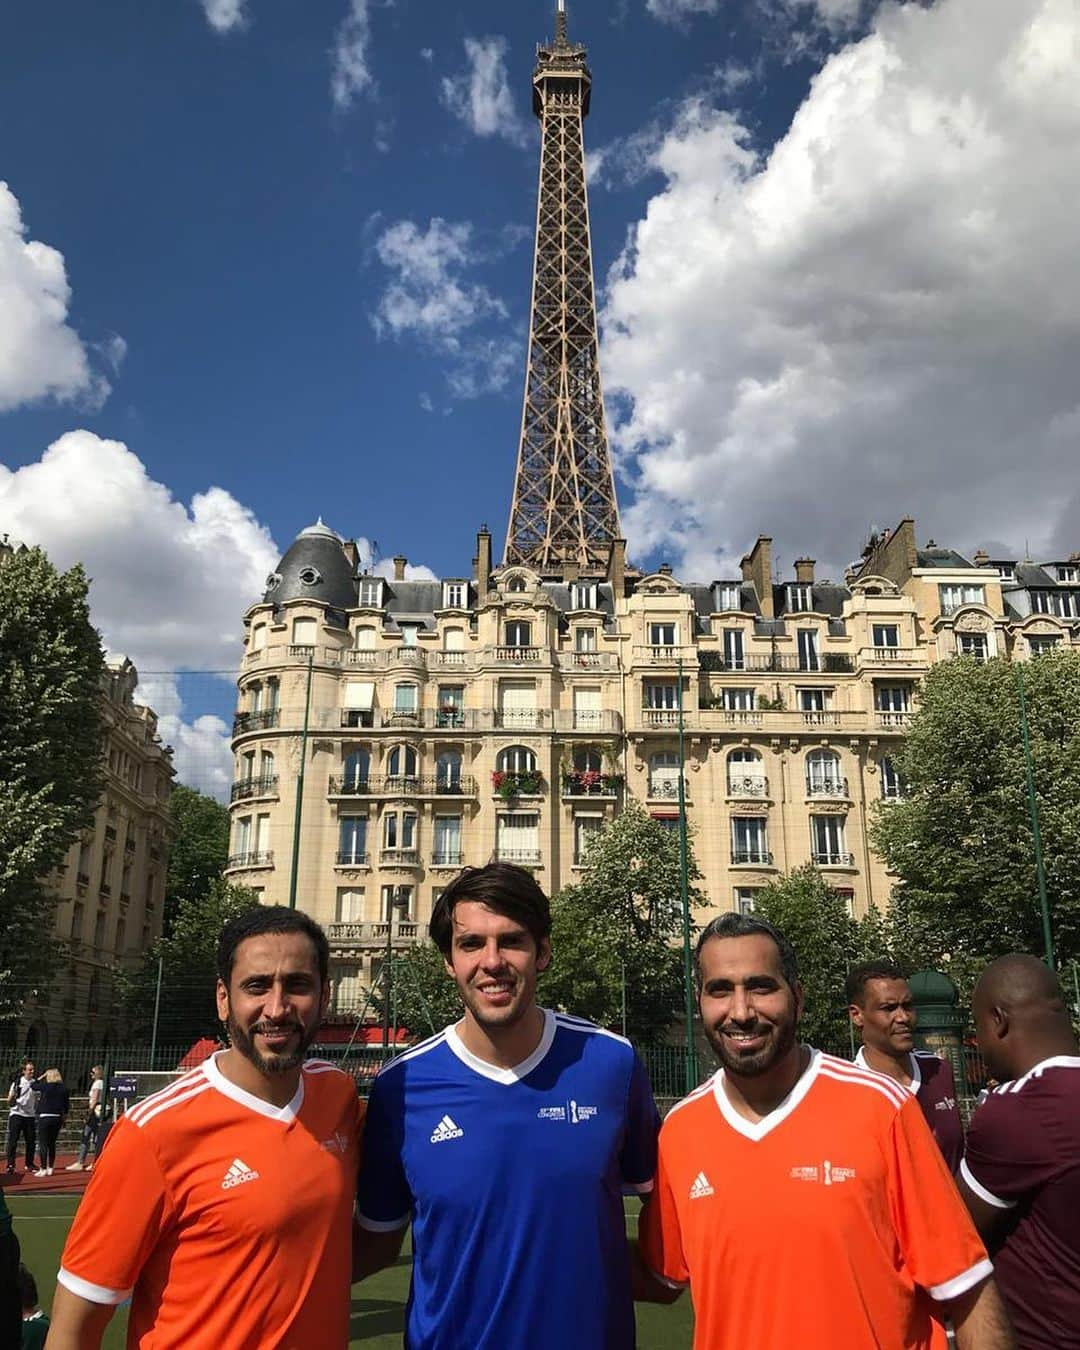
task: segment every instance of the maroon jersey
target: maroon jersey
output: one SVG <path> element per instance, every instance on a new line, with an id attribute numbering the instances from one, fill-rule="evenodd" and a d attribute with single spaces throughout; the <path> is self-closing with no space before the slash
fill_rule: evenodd
<path id="1" fill-rule="evenodd" d="M 929 1052 L 915 1051 L 910 1056 L 911 1084 L 906 1088 L 917 1100 L 949 1169 L 955 1174 L 959 1167 L 964 1151 L 964 1138 L 962 1122 L 958 1107 L 953 1069 L 950 1062 Z M 864 1050 L 860 1047 L 855 1062 L 864 1068 L 871 1069 L 865 1058 Z"/>
<path id="2" fill-rule="evenodd" d="M 1026 1350 L 1080 1350 L 1080 1057 L 1058 1056 L 1043 1061 L 1018 1080 L 996 1088 L 977 1109 L 970 1122 L 966 1154 L 960 1172 L 967 1185 L 989 1205 L 1013 1211 L 1011 1227 L 993 1259 L 997 1281 L 1016 1328 L 1018 1344 Z"/>

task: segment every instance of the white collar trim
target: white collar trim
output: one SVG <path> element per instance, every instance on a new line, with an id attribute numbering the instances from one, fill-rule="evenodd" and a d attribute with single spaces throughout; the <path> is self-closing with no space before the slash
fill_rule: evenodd
<path id="1" fill-rule="evenodd" d="M 218 1058 L 226 1051 L 218 1051 L 203 1062 L 202 1069 L 211 1085 L 224 1096 L 259 1115 L 287 1123 L 298 1115 L 304 1100 L 304 1079 L 302 1071 L 294 1097 L 284 1107 L 277 1107 L 234 1084 L 224 1076 L 217 1063 Z"/>
<path id="2" fill-rule="evenodd" d="M 919 1063 L 919 1056 L 915 1053 L 908 1053 L 909 1069 L 911 1076 L 911 1082 L 907 1084 L 902 1083 L 891 1075 L 874 1068 L 869 1063 L 865 1055 L 865 1047 L 860 1045 L 855 1058 L 855 1064 L 869 1072 L 877 1074 L 888 1079 L 898 1087 L 913 1096 L 917 1095 L 922 1085 L 921 1069 Z"/>
<path id="3" fill-rule="evenodd" d="M 1016 1091 L 1032 1078 L 1041 1075 L 1045 1070 L 1053 1068 L 1071 1068 L 1080 1069 L 1080 1056 L 1071 1056 L 1060 1055 L 1050 1057 L 1038 1063 L 1011 1084 L 1002 1085 L 1002 1091 Z"/>
<path id="4" fill-rule="evenodd" d="M 472 1053 L 463 1043 L 458 1029 L 460 1023 L 446 1028 L 445 1036 L 447 1045 L 463 1064 L 478 1074 L 494 1082 L 509 1086 L 519 1081 L 538 1067 L 548 1053 L 554 1040 L 557 1025 L 554 1013 L 547 1009 L 540 1009 L 544 1019 L 542 1034 L 538 1045 L 526 1059 L 515 1066 L 503 1068 L 491 1064 Z"/>
<path id="5" fill-rule="evenodd" d="M 715 1074 L 712 1084 L 714 1100 L 728 1125 L 742 1135 L 753 1142 L 759 1142 L 796 1110 L 807 1094 L 816 1078 L 821 1063 L 822 1055 L 820 1051 L 810 1047 L 802 1047 L 810 1050 L 809 1063 L 787 1096 L 767 1115 L 757 1122 L 751 1122 L 738 1113 L 728 1097 L 724 1084 L 725 1074 L 723 1068 Z"/>

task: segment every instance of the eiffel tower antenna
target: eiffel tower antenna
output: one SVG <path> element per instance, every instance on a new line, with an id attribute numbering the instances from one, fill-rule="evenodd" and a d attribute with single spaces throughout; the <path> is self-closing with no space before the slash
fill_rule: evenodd
<path id="1" fill-rule="evenodd" d="M 522 563 L 546 574 L 561 574 L 568 568 L 603 572 L 611 543 L 621 535 L 602 399 L 583 143 L 583 121 L 589 110 L 592 83 L 584 46 L 569 42 L 565 0 L 557 0 L 555 40 L 539 47 L 533 79 L 533 109 L 541 124 L 541 151 L 530 332 L 520 445 L 503 563 Z"/>

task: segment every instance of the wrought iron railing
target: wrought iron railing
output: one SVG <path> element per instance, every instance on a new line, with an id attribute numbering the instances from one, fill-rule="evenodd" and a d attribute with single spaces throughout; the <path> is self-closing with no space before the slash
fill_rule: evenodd
<path id="1" fill-rule="evenodd" d="M 279 723 L 280 710 L 276 708 L 262 711 L 237 713 L 234 718 L 233 729 L 234 736 L 250 732 L 271 729 L 278 727 Z"/>
<path id="2" fill-rule="evenodd" d="M 234 854 L 229 857 L 226 864 L 227 868 L 265 867 L 273 864 L 273 851 L 251 851 Z"/>
<path id="3" fill-rule="evenodd" d="M 750 864 L 766 866 L 771 866 L 773 862 L 773 856 L 771 852 L 765 849 L 757 848 L 732 848 L 732 863 L 737 865 Z"/>
<path id="4" fill-rule="evenodd" d="M 808 798 L 819 799 L 846 799 L 849 795 L 847 777 L 833 776 L 826 777 L 808 777 L 806 781 L 806 794 Z"/>
<path id="5" fill-rule="evenodd" d="M 274 775 L 261 778 L 244 779 L 233 783 L 231 790 L 231 801 L 234 802 L 255 797 L 277 795 L 279 778 Z"/>

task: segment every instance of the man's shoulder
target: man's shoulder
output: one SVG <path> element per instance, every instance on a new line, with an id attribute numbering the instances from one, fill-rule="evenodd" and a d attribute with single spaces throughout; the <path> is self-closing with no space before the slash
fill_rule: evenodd
<path id="1" fill-rule="evenodd" d="M 569 1046 L 587 1046 L 593 1055 L 629 1067 L 633 1062 L 636 1053 L 632 1044 L 627 1038 L 618 1033 L 603 1027 L 587 1019 L 563 1012 L 554 1012 L 555 1039 Z"/>
<path id="2" fill-rule="evenodd" d="M 889 1076 L 839 1057 L 816 1051 L 816 1085 L 825 1093 L 843 1099 L 836 1109 L 846 1114 L 858 1111 L 881 1117 L 885 1122 L 891 1122 L 907 1102 L 914 1100 L 906 1089 Z"/>
<path id="3" fill-rule="evenodd" d="M 376 1076 L 375 1085 L 381 1091 L 389 1090 L 392 1085 L 417 1075 L 428 1075 L 442 1071 L 457 1062 L 456 1057 L 447 1050 L 446 1043 L 448 1027 L 419 1043 L 383 1063 Z"/>
<path id="4" fill-rule="evenodd" d="M 686 1131 L 692 1131 L 700 1120 L 703 1113 L 711 1113 L 711 1104 L 718 1075 L 714 1074 L 685 1096 L 676 1102 L 668 1111 L 661 1125 L 660 1136 L 662 1140 Z"/>
<path id="5" fill-rule="evenodd" d="M 1001 1084 L 992 1090 L 973 1115 L 972 1128 L 987 1128 L 989 1124 L 1017 1120 L 1029 1120 L 1035 1113 L 1065 1114 L 1076 1117 L 1080 1131 L 1080 1057 L 1059 1056 L 1042 1062 L 1015 1080 Z"/>

